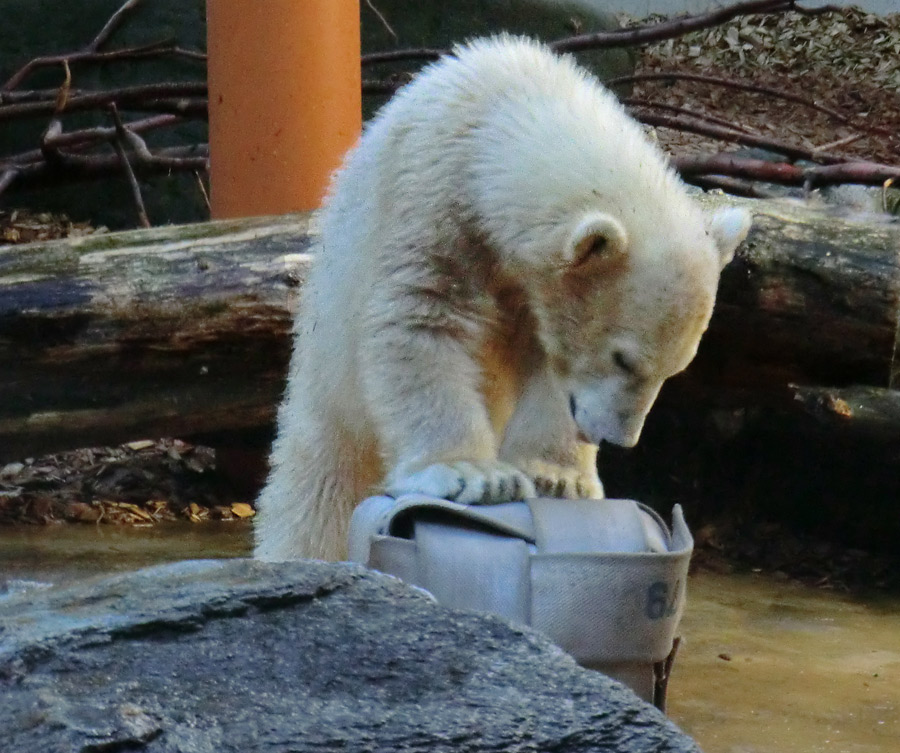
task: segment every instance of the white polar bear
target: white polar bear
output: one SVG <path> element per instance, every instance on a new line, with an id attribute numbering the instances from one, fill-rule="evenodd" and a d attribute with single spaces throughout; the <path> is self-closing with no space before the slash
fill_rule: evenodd
<path id="1" fill-rule="evenodd" d="M 607 90 L 572 60 L 529 40 L 505 36 L 472 42 L 422 72 L 373 119 L 334 180 L 322 217 L 321 249 L 305 286 L 295 328 L 295 347 L 267 484 L 259 499 L 256 556 L 268 560 L 345 557 L 348 522 L 354 506 L 379 486 L 392 494 L 418 492 L 468 503 L 500 502 L 529 496 L 602 497 L 595 457 L 600 440 L 633 446 L 663 381 L 688 366 L 710 318 L 721 268 L 748 231 L 750 219 L 743 210 L 725 209 L 709 216 L 692 201 L 662 154 Z"/>

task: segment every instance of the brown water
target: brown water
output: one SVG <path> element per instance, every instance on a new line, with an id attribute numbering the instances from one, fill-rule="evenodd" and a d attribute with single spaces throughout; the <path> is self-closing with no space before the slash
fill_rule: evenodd
<path id="1" fill-rule="evenodd" d="M 763 577 L 702 573 L 692 577 L 688 610 L 682 626 L 684 639 L 670 687 L 669 715 L 709 753 L 900 753 L 900 598 L 856 600 Z M 0 582 L 11 579 L 63 582 L 97 574 L 117 572 L 177 559 L 246 556 L 251 546 L 248 524 L 199 524 L 176 524 L 143 529 L 79 526 L 0 528 Z"/>
<path id="2" fill-rule="evenodd" d="M 146 527 L 76 525 L 0 527 L 0 583 L 12 579 L 57 583 L 68 582 L 92 575 L 120 572 L 176 560 L 248 556 L 251 548 L 251 528 L 248 524 L 210 522 L 201 524 L 172 523 Z"/>
<path id="3" fill-rule="evenodd" d="M 900 753 L 900 598 L 859 600 L 757 576 L 701 574 L 691 580 L 687 613 L 681 626 L 685 638 L 670 688 L 669 715 L 709 753 Z"/>

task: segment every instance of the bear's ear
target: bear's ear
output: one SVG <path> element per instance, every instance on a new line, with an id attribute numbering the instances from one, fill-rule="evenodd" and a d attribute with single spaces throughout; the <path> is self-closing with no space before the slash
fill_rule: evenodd
<path id="1" fill-rule="evenodd" d="M 613 258 L 624 253 L 627 247 L 627 233 L 623 225 L 612 216 L 601 213 L 590 213 L 580 221 L 571 235 L 564 251 L 564 260 L 568 265 L 579 266 L 595 258 Z"/>
<path id="2" fill-rule="evenodd" d="M 748 234 L 752 220 L 751 214 L 744 209 L 735 207 L 728 207 L 717 210 L 710 215 L 708 221 L 708 231 L 715 243 L 719 254 L 720 264 L 722 268 L 731 260 L 736 249 Z"/>

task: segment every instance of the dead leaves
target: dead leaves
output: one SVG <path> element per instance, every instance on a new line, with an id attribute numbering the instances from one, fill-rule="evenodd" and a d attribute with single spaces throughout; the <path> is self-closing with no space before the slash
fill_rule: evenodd
<path id="1" fill-rule="evenodd" d="M 739 66 L 747 75 L 757 71 L 769 72 L 781 70 L 801 75 L 827 70 L 834 75 L 859 77 L 874 85 L 900 91 L 900 14 L 879 17 L 851 7 L 840 12 L 809 16 L 795 12 L 778 14 L 740 17 L 724 25 L 653 45 L 646 49 L 649 54 L 667 59 L 673 63 L 689 61 L 698 66 L 732 69 Z"/>
<path id="2" fill-rule="evenodd" d="M 35 213 L 20 209 L 18 210 L 0 210 L 0 246 L 7 244 L 17 244 L 76 237 L 106 232 L 106 227 L 94 228 L 89 223 L 73 222 L 65 215 L 46 212 Z"/>
<path id="3" fill-rule="evenodd" d="M 674 72 L 722 76 L 800 96 L 845 116 L 842 120 L 797 104 L 774 99 L 766 95 L 691 82 L 638 84 L 633 95 L 667 106 L 691 107 L 702 113 L 727 119 L 765 138 L 780 139 L 813 150 L 828 146 L 847 159 L 896 164 L 900 143 L 900 13 L 880 18 L 852 8 L 811 16 L 794 12 L 739 17 L 724 25 L 643 47 L 637 72 L 646 73 Z M 659 131 L 660 144 L 670 153 L 681 155 L 703 154 L 722 150 L 722 143 L 697 135 L 662 127 Z"/>
<path id="4" fill-rule="evenodd" d="M 0 522 L 42 523 L 75 522 L 146 527 L 169 521 L 236 521 L 252 518 L 256 512 L 247 502 L 230 500 L 215 472 L 215 454 L 210 448 L 192 445 L 178 440 L 136 440 L 117 447 L 82 449 L 47 457 L 11 463 L 0 467 Z"/>

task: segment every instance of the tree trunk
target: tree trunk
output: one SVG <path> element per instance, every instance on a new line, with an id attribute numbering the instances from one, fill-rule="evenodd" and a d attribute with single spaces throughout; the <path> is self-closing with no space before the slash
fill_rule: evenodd
<path id="1" fill-rule="evenodd" d="M 286 374 L 291 313 L 307 270 L 315 235 L 306 215 L 175 227 L 0 249 L 0 463 L 43 452 L 150 437 L 260 433 L 271 426 Z M 856 384 L 887 388 L 898 384 L 896 339 L 900 301 L 900 226 L 876 219 L 844 219 L 819 211 L 781 203 L 752 202 L 757 217 L 751 235 L 723 275 L 717 310 L 696 362 L 678 381 L 679 388 L 708 400 L 787 393 L 789 383 L 838 387 Z"/>

